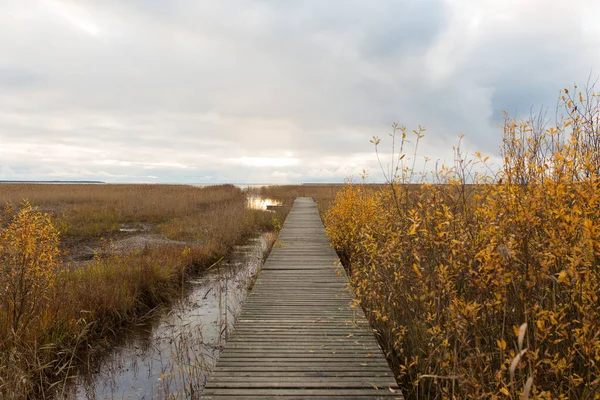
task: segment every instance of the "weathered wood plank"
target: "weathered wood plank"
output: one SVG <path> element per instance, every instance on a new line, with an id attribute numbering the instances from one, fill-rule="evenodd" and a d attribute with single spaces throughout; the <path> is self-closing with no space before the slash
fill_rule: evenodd
<path id="1" fill-rule="evenodd" d="M 255 388 L 251 389 L 243 388 L 217 388 L 213 389 L 207 387 L 205 395 L 208 399 L 212 395 L 218 395 L 237 396 L 245 399 L 249 396 L 313 396 L 318 398 L 322 398 L 328 396 L 372 396 L 367 398 L 377 399 L 383 396 L 393 398 L 402 398 L 401 394 L 390 391 L 396 389 L 374 387 L 361 389 L 350 389 L 336 388 L 314 389 L 296 388 L 290 389 L 268 388 Z"/>
<path id="2" fill-rule="evenodd" d="M 392 373 L 375 339 L 376 332 L 370 328 L 362 310 L 353 304 L 353 297 L 348 289 L 348 280 L 328 239 L 312 198 L 298 198 L 281 231 L 276 245 L 267 260 L 244 306 L 235 328 L 203 392 L 203 397 L 216 399 L 229 398 L 265 399 L 306 398 L 349 399 L 402 398 Z"/>
<path id="3" fill-rule="evenodd" d="M 211 382 L 211 387 L 218 388 L 232 389 L 236 388 L 257 389 L 262 389 L 266 386 L 270 388 L 289 389 L 305 389 L 309 388 L 328 389 L 370 389 L 381 386 L 385 388 L 389 378 L 355 378 L 348 380 L 342 380 L 338 378 L 314 380 L 308 379 L 292 380 L 280 378 L 276 380 L 271 379 L 267 380 L 246 379 L 242 380 L 227 380 L 219 379 Z"/>
<path id="4" fill-rule="evenodd" d="M 242 396 L 244 400 L 258 400 L 256 399 L 265 400 L 299 400 L 320 398 L 330 400 L 346 400 L 351 399 L 360 400 L 364 399 L 364 400 L 376 398 L 379 399 L 385 398 L 386 399 L 403 399 L 397 395 L 392 395 L 389 397 L 385 397 L 379 396 L 373 397 L 373 394 L 366 394 L 367 392 L 362 395 L 358 394 L 348 395 L 338 395 L 332 394 L 316 396 L 312 395 L 297 395 L 299 394 L 291 395 L 259 395 L 261 396 L 246 395 Z M 217 395 L 212 395 L 204 398 L 215 399 L 236 399 L 241 398 L 236 395 L 224 395 L 221 394 Z"/>
<path id="5" fill-rule="evenodd" d="M 238 373 L 247 372 L 255 373 L 256 372 L 273 372 L 271 373 L 288 372 L 302 373 L 311 372 L 325 373 L 332 372 L 340 373 L 347 372 L 360 372 L 372 374 L 388 373 L 390 372 L 389 368 L 383 368 L 380 366 L 372 366 L 368 365 L 364 366 L 349 366 L 327 365 L 309 365 L 279 366 L 270 365 L 266 366 L 217 366 L 213 372 L 214 373 L 225 372 L 229 373 L 234 372 Z"/>
<path id="6" fill-rule="evenodd" d="M 240 378 L 246 379 L 249 377 L 253 377 L 257 379 L 272 379 L 273 377 L 292 378 L 297 378 L 302 379 L 314 377 L 337 377 L 342 378 L 367 377 L 392 377 L 391 372 L 353 371 L 316 372 L 306 371 L 282 371 L 272 372 L 256 371 L 238 372 L 225 371 L 221 372 L 215 372 L 210 377 L 222 377 L 227 379 Z"/>

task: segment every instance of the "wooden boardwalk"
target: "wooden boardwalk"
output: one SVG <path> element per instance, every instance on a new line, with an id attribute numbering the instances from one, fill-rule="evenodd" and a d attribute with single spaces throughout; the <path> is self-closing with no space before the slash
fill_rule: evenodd
<path id="1" fill-rule="evenodd" d="M 278 239 L 244 305 L 234 330 L 203 393 L 203 398 L 220 399 L 237 397 L 241 399 L 294 398 L 359 399 L 402 398 L 393 376 L 361 309 L 351 307 L 353 297 L 347 290 L 347 277 L 342 268 L 336 266 L 338 258 L 331 246 L 313 200 L 309 198 L 297 198 Z"/>

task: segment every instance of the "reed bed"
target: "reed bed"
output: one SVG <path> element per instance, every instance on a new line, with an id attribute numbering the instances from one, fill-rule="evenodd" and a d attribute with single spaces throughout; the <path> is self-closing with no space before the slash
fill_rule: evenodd
<path id="1" fill-rule="evenodd" d="M 120 223 L 135 222 L 160 223 L 210 210 L 217 204 L 221 206 L 246 200 L 241 190 L 232 185 L 224 185 L 205 187 L 197 187 L 185 185 L 117 184 L 43 184 L 5 183 L 0 185 L 0 202 L 4 204 L 9 203 L 14 206 L 26 200 L 35 205 L 41 210 L 52 214 L 63 235 L 78 237 L 98 237 L 119 231 Z"/>
<path id="2" fill-rule="evenodd" d="M 0 231 L 0 371 L 0 399 L 44 398 L 69 385 L 70 375 L 78 357 L 84 357 L 86 349 L 108 340 L 117 333 L 120 326 L 129 324 L 159 304 L 167 302 L 177 294 L 189 274 L 200 272 L 216 262 L 248 237 L 273 228 L 273 213 L 248 208 L 246 193 L 231 185 L 202 188 L 183 186 L 125 185 L 47 185 L 8 184 L 0 186 L 0 199 L 8 203 L 2 215 Z M 111 242 L 126 234 L 117 232 L 121 223 L 132 222 L 152 222 L 155 235 L 161 234 L 167 239 L 163 242 L 130 252 L 114 251 Z M 61 247 L 60 240 L 78 238 L 96 247 L 95 257 L 89 263 L 75 265 L 63 262 L 62 253 L 70 249 Z M 39 205 L 39 209 L 23 199 Z"/>
<path id="3" fill-rule="evenodd" d="M 195 211 L 203 206 L 222 202 L 240 195 L 240 190 L 232 185 L 223 185 L 203 187 L 198 187 L 187 185 L 150 184 L 65 184 L 1 183 L 0 188 L 0 202 L 17 204 L 26 199 L 41 208 L 48 207 L 53 208 L 71 205 L 82 205 L 86 206 L 97 205 L 112 207 L 124 218 L 133 218 L 137 221 L 154 218 L 162 219 L 185 214 Z"/>

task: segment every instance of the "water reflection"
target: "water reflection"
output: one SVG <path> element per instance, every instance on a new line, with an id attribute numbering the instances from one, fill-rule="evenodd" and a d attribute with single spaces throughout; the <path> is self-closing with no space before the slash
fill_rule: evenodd
<path id="1" fill-rule="evenodd" d="M 248 289 L 261 264 L 268 248 L 269 238 L 265 235 L 251 241 L 246 245 L 237 247 L 231 258 L 214 267 L 200 278 L 191 282 L 186 294 L 169 310 L 165 309 L 125 334 L 120 342 L 108 352 L 104 352 L 94 357 L 88 365 L 83 367 L 70 397 L 80 399 L 147 399 L 159 397 L 186 398 L 198 396 L 216 360 L 239 312 Z"/>
<path id="2" fill-rule="evenodd" d="M 248 196 L 248 207 L 254 209 L 263 210 L 267 210 L 273 206 L 278 206 L 282 204 L 280 201 L 268 198 L 265 198 L 257 196 Z"/>

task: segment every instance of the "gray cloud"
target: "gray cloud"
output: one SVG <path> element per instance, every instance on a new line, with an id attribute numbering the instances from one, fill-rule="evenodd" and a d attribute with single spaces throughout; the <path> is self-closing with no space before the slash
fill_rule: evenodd
<path id="1" fill-rule="evenodd" d="M 592 16 L 600 12 L 594 0 L 578 0 L 568 4 L 557 1 L 423 0 L 362 2 L 357 0 L 284 2 L 274 0 L 205 2 L 144 0 L 83 2 L 57 0 L 8 1 L 0 7 L 0 179 L 100 179 L 108 181 L 240 182 L 337 181 L 368 167 L 376 177 L 377 164 L 368 141 L 372 135 L 386 136 L 394 120 L 411 127 L 422 124 L 429 128 L 422 150 L 433 159 L 451 159 L 451 147 L 464 132 L 468 149 L 495 155 L 501 137 L 497 126 L 504 110 L 523 115 L 543 104 L 554 106 L 558 89 L 586 79 L 593 68 L 598 68 L 600 35 Z"/>
<path id="2" fill-rule="evenodd" d="M 30 71 L 24 68 L 6 67 L 0 66 L 0 89 L 6 90 L 17 89 L 25 89 L 41 83 L 41 77 Z"/>

